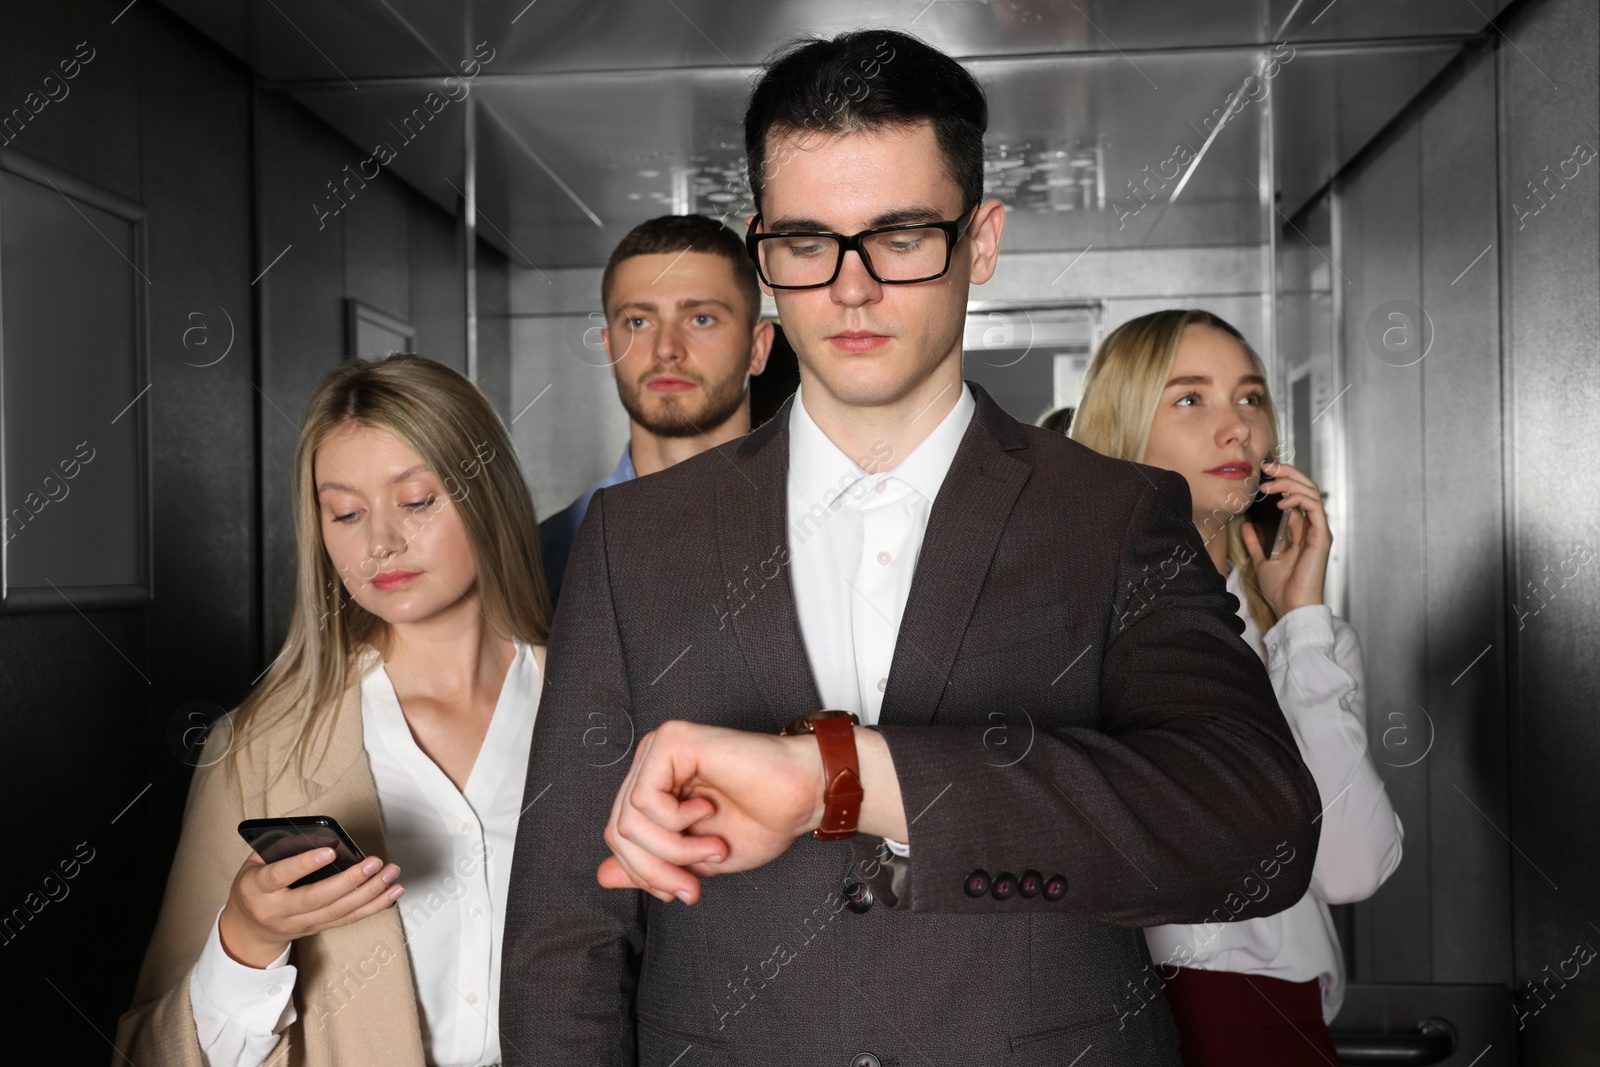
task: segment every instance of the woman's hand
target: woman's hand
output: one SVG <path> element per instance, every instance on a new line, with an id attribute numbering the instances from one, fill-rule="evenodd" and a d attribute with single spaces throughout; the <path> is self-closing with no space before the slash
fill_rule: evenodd
<path id="1" fill-rule="evenodd" d="M 357 866 L 301 888 L 289 888 L 292 883 L 333 861 L 335 853 L 330 847 L 305 852 L 269 864 L 252 851 L 235 878 L 219 922 L 219 935 L 225 952 L 236 961 L 261 970 L 272 964 L 294 939 L 358 921 L 391 905 L 405 890 L 394 883 L 400 868 L 371 856 Z"/>
<path id="2" fill-rule="evenodd" d="M 1299 607 L 1322 603 L 1327 565 L 1332 538 L 1319 488 L 1309 477 L 1289 464 L 1268 462 L 1263 464 L 1263 473 L 1272 477 L 1260 485 L 1259 491 L 1285 494 L 1277 505 L 1288 512 L 1282 521 L 1288 524 L 1291 544 L 1269 559 L 1264 556 L 1271 547 L 1262 548 L 1252 523 L 1245 522 L 1240 533 L 1254 566 L 1260 591 L 1281 616 Z"/>

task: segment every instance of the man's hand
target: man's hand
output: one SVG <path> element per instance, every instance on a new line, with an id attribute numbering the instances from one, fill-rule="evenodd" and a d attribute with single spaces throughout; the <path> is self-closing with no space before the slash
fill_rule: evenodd
<path id="1" fill-rule="evenodd" d="M 824 786 L 821 755 L 814 736 L 784 737 L 671 720 L 642 738 L 632 766 L 617 795 L 603 837 L 614 854 L 600 865 L 598 879 L 602 887 L 646 890 L 665 902 L 675 898 L 691 904 L 700 898 L 699 878 L 757 868 L 780 856 L 797 838 L 822 824 Z M 863 831 L 905 839 L 905 819 L 887 743 L 874 730 L 855 729 L 865 798 L 860 825 Z"/>

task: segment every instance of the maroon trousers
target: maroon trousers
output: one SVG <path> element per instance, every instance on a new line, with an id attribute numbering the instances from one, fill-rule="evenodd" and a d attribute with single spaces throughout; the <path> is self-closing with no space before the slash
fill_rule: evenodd
<path id="1" fill-rule="evenodd" d="M 1295 983 L 1265 976 L 1179 967 L 1175 977 L 1165 980 L 1164 991 L 1180 1036 L 1180 1051 L 1186 1067 L 1338 1067 L 1338 1058 L 1322 1016 L 1320 988 L 1317 980 Z"/>

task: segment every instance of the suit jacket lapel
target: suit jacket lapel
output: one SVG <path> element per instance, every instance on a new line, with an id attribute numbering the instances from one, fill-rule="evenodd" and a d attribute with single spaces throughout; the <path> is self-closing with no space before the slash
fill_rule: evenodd
<path id="1" fill-rule="evenodd" d="M 1033 468 L 1006 453 L 1026 447 L 1026 436 L 1020 424 L 1000 409 L 982 388 L 969 382 L 977 407 L 933 505 L 899 632 L 879 721 L 889 725 L 926 725 L 931 723 L 1010 512 Z"/>
<path id="2" fill-rule="evenodd" d="M 774 722 L 781 728 L 798 714 L 822 708 L 800 630 L 791 581 L 787 520 L 788 424 L 792 395 L 772 418 L 727 453 L 735 469 L 717 480 L 717 542 L 723 582 L 718 600 L 738 640 L 741 653 Z"/>

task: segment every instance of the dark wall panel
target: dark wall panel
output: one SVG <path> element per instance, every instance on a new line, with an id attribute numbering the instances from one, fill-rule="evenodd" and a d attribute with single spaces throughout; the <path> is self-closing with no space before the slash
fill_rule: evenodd
<path id="1" fill-rule="evenodd" d="M 417 329 L 417 351 L 465 373 L 466 369 L 464 332 L 465 298 L 462 280 L 464 268 L 459 223 L 430 205 L 419 203 L 413 208 L 411 230 L 413 270 L 411 278 L 412 320 Z"/>
<path id="2" fill-rule="evenodd" d="M 150 614 L 155 641 L 156 697 L 169 702 L 195 697 L 230 702 L 242 695 L 255 671 L 256 652 L 242 638 L 256 628 L 254 469 L 254 317 L 250 286 L 250 86 L 248 74 L 177 20 L 157 15 L 147 21 L 169 23 L 142 31 L 141 164 L 145 174 L 152 287 L 150 404 L 155 476 L 158 596 Z M 210 87 L 207 93 L 193 92 L 197 79 Z M 204 146 L 196 141 L 195 130 L 205 130 Z"/>
<path id="3" fill-rule="evenodd" d="M 1491 246 L 1496 243 L 1495 84 L 1493 56 L 1482 54 L 1463 78 L 1420 121 L 1422 190 L 1421 302 L 1433 327 L 1433 345 L 1421 369 L 1424 488 L 1427 504 L 1427 629 L 1425 698 L 1432 749 L 1427 755 L 1431 848 L 1407 859 L 1431 866 L 1433 918 L 1431 929 L 1432 981 L 1455 983 L 1508 983 L 1510 974 L 1510 926 L 1499 918 L 1510 913 L 1510 847 L 1486 821 L 1506 826 L 1507 768 L 1503 741 L 1505 732 L 1503 590 L 1504 520 L 1500 464 L 1504 447 L 1495 427 L 1500 399 L 1498 263 Z"/>
<path id="4" fill-rule="evenodd" d="M 144 873 L 130 907 L 137 920 L 123 923 L 126 984 L 117 991 L 125 1000 L 152 924 L 177 840 L 190 770 L 168 741 L 169 727 L 177 738 L 202 724 L 209 710 L 235 706 L 260 668 L 254 393 L 255 338 L 251 288 L 250 75 L 163 7 L 125 17 L 139 32 L 139 145 L 149 237 L 151 390 L 144 399 L 151 417 L 156 598 L 148 612 L 150 677 L 147 740 L 150 792 L 133 814 L 145 820 Z"/>
<path id="5" fill-rule="evenodd" d="M 508 261 L 496 250 L 480 242 L 476 256 L 478 324 L 478 383 L 507 423 L 516 413 L 509 410 L 511 391 L 510 372 L 510 285 Z"/>
<path id="6" fill-rule="evenodd" d="M 59 612 L 1 618 L 0 714 L 4 718 L 6 741 L 0 763 L 7 809 L 27 819 L 27 831 L 13 835 L 0 879 L 6 931 L 1 934 L 8 1016 L 17 1023 L 5 1037 L 6 1060 L 23 1063 L 34 1057 L 66 1063 L 104 1063 L 110 1052 L 93 1028 L 108 1032 L 126 1003 L 136 958 L 128 958 L 126 927 L 143 918 L 145 861 L 143 791 L 150 780 L 144 758 L 148 659 L 143 611 Z M 60 864 L 86 858 L 66 880 Z"/>
<path id="7" fill-rule="evenodd" d="M 1514 986 L 1519 1063 L 1589 1064 L 1600 1041 L 1600 989 L 1581 971 L 1600 938 L 1593 907 L 1600 880 L 1600 792 L 1594 787 L 1600 737 L 1592 706 L 1600 685 L 1600 597 L 1595 596 L 1600 550 L 1600 455 L 1593 447 L 1592 413 L 1600 396 L 1600 99 L 1595 78 L 1600 12 L 1585 0 L 1538 0 L 1517 6 L 1513 17 L 1338 188 L 1345 288 L 1342 347 L 1351 390 L 1343 409 L 1352 467 L 1351 614 L 1366 646 L 1374 738 L 1393 726 L 1389 712 L 1417 709 L 1430 749 L 1420 764 L 1382 769 L 1407 828 L 1405 863 L 1374 900 L 1358 907 L 1358 977 L 1368 980 L 1451 982 Z M 1412 367 L 1378 349 L 1369 327 L 1394 299 L 1419 304 L 1434 332 L 1427 358 Z"/>
<path id="8" fill-rule="evenodd" d="M 344 356 L 345 234 L 340 215 L 326 216 L 316 210 L 328 194 L 326 186 L 351 159 L 350 144 L 298 105 L 275 93 L 257 92 L 255 147 L 258 233 L 255 271 L 267 270 L 256 284 L 260 322 L 259 422 L 263 565 L 263 653 L 268 661 L 279 652 L 292 607 L 295 569 L 292 485 L 294 456 L 304 409 L 318 381 L 341 362 Z M 345 216 L 367 201 L 359 199 L 340 213 Z"/>
<path id="9" fill-rule="evenodd" d="M 345 294 L 403 321 L 411 321 L 411 287 L 410 224 L 411 202 L 416 195 L 386 170 L 380 170 L 377 177 L 361 186 L 358 174 L 349 187 L 355 191 L 350 204 L 341 213 L 345 236 Z"/>
<path id="10" fill-rule="evenodd" d="M 1515 960 L 1525 1062 L 1542 1065 L 1592 1064 L 1600 1043 L 1600 986 L 1589 963 L 1573 978 L 1575 945 L 1600 946 L 1596 900 L 1600 885 L 1600 789 L 1596 788 L 1600 727 L 1595 708 L 1600 679 L 1600 569 L 1600 451 L 1595 448 L 1594 418 L 1600 396 L 1600 174 L 1596 58 L 1600 53 L 1600 11 L 1591 0 L 1545 0 L 1505 27 L 1516 47 L 1499 50 L 1503 251 L 1507 400 L 1505 408 L 1513 550 L 1506 621 L 1513 649 L 1511 749 L 1513 782 L 1510 831 L 1520 850 L 1511 867 L 1516 905 Z"/>
<path id="11" fill-rule="evenodd" d="M 166 745 L 166 724 L 179 703 L 193 698 L 228 704 L 243 694 L 256 668 L 253 322 L 250 287 L 249 73 L 157 4 L 81 3 L 10 6 L 0 19 L 0 106 L 19 104 L 76 52 L 85 56 L 66 96 L 44 107 L 7 145 L 145 205 L 148 391 L 137 401 L 150 426 L 155 601 L 146 609 L 0 616 L 0 716 L 6 735 L 0 767 L 7 809 L 27 813 L 30 831 L 17 838 L 0 877 L 0 909 L 14 918 L 4 944 L 11 1017 L 28 1021 L 6 1036 L 4 1059 L 99 1063 L 111 1058 L 105 1040 L 128 1001 L 175 841 L 189 769 Z M 86 857 L 70 880 L 61 879 L 61 862 Z M 86 437 L 107 414 L 84 411 Z M 13 908 L 33 916 L 18 928 Z M 8 351 L 7 361 L 29 359 L 28 352 Z"/>
<path id="12" fill-rule="evenodd" d="M 1341 186 L 1345 366 L 1352 389 L 1342 409 L 1351 460 L 1351 613 L 1366 649 L 1370 730 L 1381 771 L 1406 826 L 1405 861 L 1376 898 L 1356 906 L 1356 976 L 1365 981 L 1507 984 L 1511 977 L 1511 850 L 1500 829 L 1508 825 L 1503 587 L 1504 531 L 1498 293 L 1495 63 L 1491 49 L 1481 55 Z M 1390 330 L 1397 348 L 1383 344 Z"/>
<path id="13" fill-rule="evenodd" d="M 0 776 L 9 808 L 30 818 L 0 873 L 0 935 L 10 1007 L 28 1023 L 6 1036 L 2 1060 L 98 1063 L 112 1058 L 106 1041 L 127 1006 L 166 879 L 190 776 L 181 746 L 212 711 L 236 706 L 281 644 L 293 592 L 292 462 L 305 403 L 320 378 L 345 358 L 345 302 L 352 297 L 416 326 L 418 350 L 465 371 L 463 264 L 460 221 L 391 177 L 356 180 L 347 169 L 365 155 L 301 106 L 258 86 L 251 72 L 160 5 L 78 0 L 70 4 L 8 5 L 0 13 L 0 148 L 27 154 L 142 204 L 146 210 L 148 390 L 136 402 L 150 426 L 155 601 L 147 609 L 0 615 Z M 504 257 L 483 247 L 478 262 L 480 376 L 486 393 L 509 419 L 509 278 Z M 10 107 L 24 105 L 64 60 L 79 64 L 65 95 L 3 129 Z M 60 879 L 61 862 L 77 861 L 74 878 Z M 14 366 L 31 353 L 7 351 Z"/>
<path id="14" fill-rule="evenodd" d="M 1396 366 L 1374 354 L 1367 342 L 1368 324 L 1376 317 L 1389 328 L 1385 306 L 1394 301 L 1420 301 L 1419 248 L 1421 233 L 1420 136 L 1413 127 L 1344 188 L 1342 195 L 1342 244 L 1344 367 L 1349 389 L 1332 416 L 1344 420 L 1349 448 L 1350 537 L 1348 546 L 1350 621 L 1363 641 L 1370 732 L 1381 738 L 1385 730 L 1404 723 L 1416 732 L 1426 698 L 1422 668 L 1424 642 L 1429 623 L 1423 454 L 1421 366 Z M 1400 768 L 1408 760 L 1392 758 L 1378 764 L 1392 801 L 1405 826 L 1405 859 L 1376 897 L 1357 905 L 1357 977 L 1365 982 L 1429 981 L 1432 878 L 1428 862 L 1430 831 L 1428 761 Z"/>
<path id="15" fill-rule="evenodd" d="M 98 184 L 137 201 L 141 188 L 137 159 L 140 122 L 138 86 L 139 70 L 138 22 L 125 17 L 112 24 L 123 4 L 110 0 L 71 3 L 11 5 L 0 25 L 0 84 L 6 91 L 0 102 L 6 117 L 34 91 L 43 99 L 43 78 L 62 75 L 60 63 L 82 57 L 75 77 L 64 82 L 66 96 L 43 105 L 30 120 L 7 129 L 0 146 L 27 152 L 76 174 L 92 177 Z"/>

